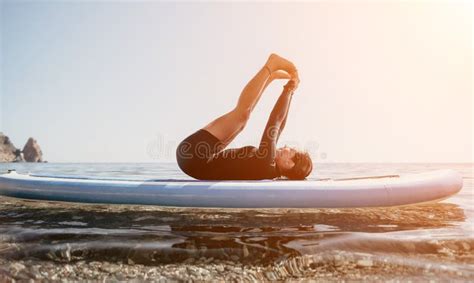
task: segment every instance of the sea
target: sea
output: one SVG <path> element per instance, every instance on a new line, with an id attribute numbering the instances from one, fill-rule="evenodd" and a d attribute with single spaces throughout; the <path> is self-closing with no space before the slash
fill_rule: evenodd
<path id="1" fill-rule="evenodd" d="M 121 280 L 190 281 L 213 280 L 234 282 L 288 280 L 343 281 L 454 281 L 461 282 L 474 281 L 474 164 L 434 163 L 315 163 L 310 179 L 355 177 L 415 173 L 447 168 L 459 171 L 463 178 L 463 188 L 459 193 L 438 203 L 383 208 L 311 209 L 254 209 L 192 208 L 130 205 L 89 204 L 27 200 L 0 196 L 0 281 L 29 280 L 85 280 L 114 281 Z M 145 179 L 187 179 L 175 163 L 0 163 L 0 173 L 13 168 L 20 173 L 29 173 Z"/>

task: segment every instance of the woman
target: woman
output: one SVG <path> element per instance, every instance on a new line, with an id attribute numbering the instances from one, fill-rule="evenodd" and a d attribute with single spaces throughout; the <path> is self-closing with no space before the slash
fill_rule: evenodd
<path id="1" fill-rule="evenodd" d="M 292 96 L 299 83 L 298 73 L 293 63 L 275 54 L 271 54 L 266 63 L 248 83 L 243 90 L 236 106 L 233 110 L 218 118 L 185 139 L 179 145 L 176 153 L 179 167 L 188 175 L 197 179 L 212 180 L 250 180 L 271 179 L 284 176 L 290 179 L 303 179 L 311 173 L 312 163 L 308 154 L 289 147 L 276 148 L 279 137 L 285 125 Z M 257 103 L 266 87 L 275 79 L 289 79 L 277 101 L 272 111 L 261 139 L 259 147 L 248 146 L 240 148 L 225 149 L 228 144 L 242 131 L 246 124 L 252 111 Z"/>

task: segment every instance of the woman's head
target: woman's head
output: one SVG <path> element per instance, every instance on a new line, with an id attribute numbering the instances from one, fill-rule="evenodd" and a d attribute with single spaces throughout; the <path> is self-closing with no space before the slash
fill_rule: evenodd
<path id="1" fill-rule="evenodd" d="M 276 164 L 281 174 L 289 179 L 300 180 L 304 179 L 311 173 L 312 169 L 312 162 L 310 157 L 308 153 L 300 151 L 290 147 L 285 146 L 285 147 L 277 149 L 275 159 Z"/>

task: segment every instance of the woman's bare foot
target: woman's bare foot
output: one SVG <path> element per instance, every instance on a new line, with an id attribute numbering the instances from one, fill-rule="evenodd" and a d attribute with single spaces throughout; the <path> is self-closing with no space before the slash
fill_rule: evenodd
<path id="1" fill-rule="evenodd" d="M 288 73 L 286 71 L 280 70 L 276 70 L 278 71 L 273 71 L 271 74 L 271 78 L 272 80 L 283 79 L 292 79 L 292 76 Z"/>
<path id="2" fill-rule="evenodd" d="M 272 73 L 279 70 L 283 70 L 291 75 L 293 73 L 297 73 L 296 68 L 294 64 L 288 60 L 274 53 L 272 53 L 269 57 L 265 65 L 269 68 Z"/>

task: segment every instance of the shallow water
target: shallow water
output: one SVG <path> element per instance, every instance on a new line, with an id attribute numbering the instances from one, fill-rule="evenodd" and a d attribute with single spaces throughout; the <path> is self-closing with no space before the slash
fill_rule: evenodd
<path id="1" fill-rule="evenodd" d="M 439 203 L 413 206 L 386 208 L 330 209 L 206 209 L 119 205 L 97 205 L 22 200 L 0 196 L 0 279 L 52 278 L 87 279 L 209 279 L 213 278 L 226 280 L 318 278 L 322 280 L 359 279 L 402 279 L 468 280 L 474 278 L 474 209 L 473 164 L 347 164 L 317 164 L 311 178 L 332 178 L 413 173 L 446 168 L 455 169 L 463 175 L 464 187 L 458 194 Z M 143 179 L 152 178 L 186 178 L 173 163 L 149 164 L 0 164 L 0 172 L 14 168 L 20 172 Z"/>

